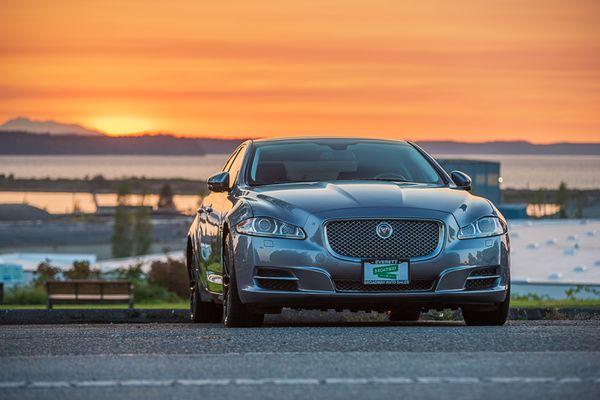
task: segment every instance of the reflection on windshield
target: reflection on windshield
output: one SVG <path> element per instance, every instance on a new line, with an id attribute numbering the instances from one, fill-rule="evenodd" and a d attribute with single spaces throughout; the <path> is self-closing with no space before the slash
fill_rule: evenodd
<path id="1" fill-rule="evenodd" d="M 374 180 L 409 183 L 441 184 L 442 180 L 436 170 L 423 155 L 410 144 L 399 142 L 349 141 L 332 139 L 331 141 L 314 143 L 306 141 L 298 141 L 275 143 L 261 143 L 256 145 L 248 176 L 251 185 L 260 185 L 297 182 L 308 182 Z"/>

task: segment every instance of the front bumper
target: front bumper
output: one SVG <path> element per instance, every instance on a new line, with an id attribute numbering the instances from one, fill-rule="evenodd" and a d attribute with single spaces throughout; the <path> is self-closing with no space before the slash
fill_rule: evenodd
<path id="1" fill-rule="evenodd" d="M 466 304 L 490 305 L 502 302 L 506 298 L 510 278 L 509 269 L 509 243 L 507 234 L 489 238 L 458 240 L 455 236 L 456 229 L 451 220 L 447 220 L 442 249 L 430 258 L 411 262 L 411 281 L 432 281 L 430 290 L 372 291 L 341 291 L 336 285 L 337 280 L 362 282 L 362 260 L 343 259 L 331 253 L 321 240 L 323 236 L 318 229 L 313 232 L 307 231 L 307 240 L 297 240 L 255 237 L 232 233 L 234 247 L 236 275 L 242 303 L 258 308 L 279 308 L 362 309 L 366 310 L 387 309 L 399 305 L 410 303 L 430 308 L 460 306 Z M 279 289 L 265 288 L 258 274 L 259 269 L 278 270 L 295 282 L 293 289 Z M 472 272 L 483 268 L 495 268 L 497 279 L 483 289 L 474 289 L 467 284 Z"/>

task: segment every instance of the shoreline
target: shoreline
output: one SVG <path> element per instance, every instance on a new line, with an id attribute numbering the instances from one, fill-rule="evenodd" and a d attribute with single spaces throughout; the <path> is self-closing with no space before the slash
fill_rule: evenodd
<path id="1" fill-rule="evenodd" d="M 120 179 L 106 179 L 100 176 L 89 179 L 47 178 L 12 178 L 0 175 L 0 192 L 42 192 L 65 193 L 86 193 L 109 194 L 117 193 L 119 186 L 125 184 L 129 186 L 131 194 L 159 194 L 161 187 L 167 184 L 171 187 L 173 193 L 183 195 L 197 195 L 201 193 L 206 193 L 208 189 L 204 180 L 194 180 L 182 178 L 152 178 L 128 177 Z"/>
<path id="2" fill-rule="evenodd" d="M 11 192 L 57 192 L 80 193 L 117 193 L 119 185 L 128 184 L 131 190 L 131 194 L 158 194 L 162 186 L 166 184 L 170 185 L 174 194 L 188 195 L 196 195 L 207 190 L 206 180 L 179 178 L 149 178 L 132 176 L 118 179 L 109 179 L 98 176 L 88 179 L 56 178 L 12 178 L 0 174 L 0 191 Z M 532 188 L 528 189 L 507 187 L 501 189 L 504 200 L 507 204 L 527 202 L 527 195 L 536 194 L 543 202 L 552 203 L 558 192 L 558 188 Z M 600 197 L 600 188 L 591 188 L 581 189 L 568 187 L 569 192 L 588 194 Z"/>

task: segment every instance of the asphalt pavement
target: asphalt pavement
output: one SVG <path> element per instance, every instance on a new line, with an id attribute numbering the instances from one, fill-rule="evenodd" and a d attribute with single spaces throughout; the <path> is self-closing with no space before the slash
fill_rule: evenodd
<path id="1" fill-rule="evenodd" d="M 105 399 L 131 398 L 156 399 L 199 397 L 266 399 L 430 398 L 493 399 L 531 398 L 600 399 L 600 320 L 581 321 L 512 321 L 503 327 L 467 327 L 461 322 L 390 323 L 386 322 L 300 324 L 294 325 L 273 323 L 258 329 L 226 329 L 218 324 L 201 325 L 183 324 L 44 325 L 0 326 L 0 399 L 52 398 Z"/>

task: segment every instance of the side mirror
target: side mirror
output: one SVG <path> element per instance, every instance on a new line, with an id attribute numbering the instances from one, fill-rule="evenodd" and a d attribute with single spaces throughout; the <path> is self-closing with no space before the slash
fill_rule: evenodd
<path id="1" fill-rule="evenodd" d="M 229 183 L 229 172 L 220 172 L 213 175 L 208 178 L 207 183 L 208 189 L 213 192 L 224 192 L 230 190 Z"/>
<path id="2" fill-rule="evenodd" d="M 452 181 L 456 184 L 459 189 L 470 191 L 472 186 L 472 180 L 470 176 L 460 171 L 452 171 L 451 176 Z"/>

